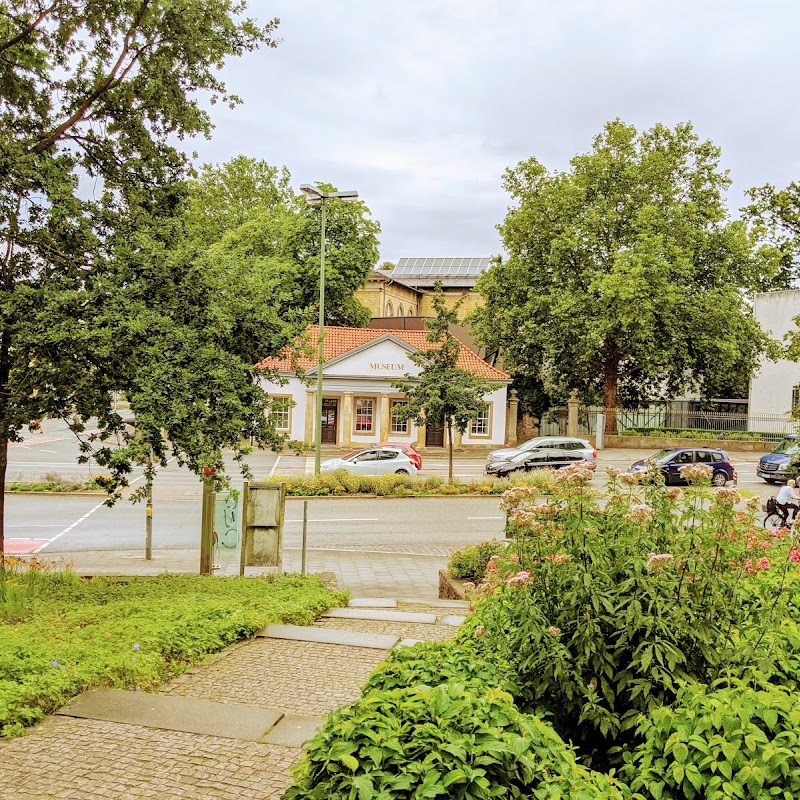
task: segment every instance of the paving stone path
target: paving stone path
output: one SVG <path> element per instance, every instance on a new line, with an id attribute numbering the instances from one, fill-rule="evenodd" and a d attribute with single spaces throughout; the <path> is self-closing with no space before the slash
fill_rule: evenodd
<path id="1" fill-rule="evenodd" d="M 387 656 L 388 648 L 406 640 L 442 641 L 456 634 L 457 626 L 443 623 L 444 617 L 466 613 L 464 605 L 445 601 L 411 599 L 394 601 L 362 599 L 353 601 L 346 617 L 326 616 L 304 630 L 295 626 L 269 626 L 254 639 L 230 647 L 161 687 L 155 699 L 109 689 L 87 694 L 65 707 L 64 712 L 48 718 L 24 737 L 0 741 L 0 800 L 137 800 L 148 798 L 171 800 L 267 800 L 280 797 L 291 782 L 290 768 L 301 756 L 300 746 L 332 710 L 357 699 L 370 673 Z M 354 644 L 358 637 L 383 637 L 385 649 Z M 405 614 L 424 614 L 435 622 L 405 621 Z M 237 725 L 238 707 L 247 706 L 247 725 Z M 303 641 L 304 632 L 306 639 L 325 638 L 335 642 Z M 259 736 L 258 724 L 266 729 L 257 741 L 247 740 Z"/>

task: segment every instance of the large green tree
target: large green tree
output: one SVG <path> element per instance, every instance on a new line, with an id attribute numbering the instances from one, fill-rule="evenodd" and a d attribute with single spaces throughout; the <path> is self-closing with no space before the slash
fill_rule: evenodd
<path id="1" fill-rule="evenodd" d="M 106 446 L 115 434 L 127 442 L 121 419 L 111 411 L 111 392 L 125 390 L 157 453 L 163 451 L 162 430 L 176 451 L 195 468 L 217 459 L 234 426 L 264 434 L 248 351 L 240 347 L 241 308 L 213 304 L 215 279 L 193 268 L 191 254 L 171 250 L 183 198 L 181 185 L 188 159 L 173 143 L 189 135 L 209 135 L 212 123 L 199 98 L 238 103 L 216 74 L 226 59 L 274 42 L 276 19 L 263 26 L 242 16 L 246 3 L 231 0 L 0 0 L 0 483 L 5 484 L 8 447 L 32 421 L 46 416 L 74 418 L 77 433 L 91 416 L 97 419 L 100 437 L 85 444 L 112 473 L 112 489 L 125 479 L 134 445 L 115 451 Z M 283 325 L 264 334 L 261 356 L 288 339 Z M 0 493 L 0 553 L 5 519 Z"/>
<path id="2" fill-rule="evenodd" d="M 660 124 L 643 133 L 617 119 L 607 124 L 589 152 L 572 158 L 568 171 L 549 171 L 534 157 L 505 172 L 505 186 L 514 203 L 499 228 L 509 257 L 484 274 L 478 287 L 487 302 L 473 317 L 478 338 L 491 350 L 502 349 L 505 369 L 529 377 L 539 375 L 556 397 L 576 387 L 584 397 L 614 408 L 694 389 L 706 397 L 741 395 L 767 341 L 746 303 L 748 294 L 778 270 L 778 255 L 774 247 L 759 246 L 743 221 L 730 221 L 723 196 L 731 181 L 719 165 L 720 150 L 709 141 L 700 141 L 689 123 L 671 129 Z M 616 416 L 607 416 L 607 432 L 616 431 Z"/>
<path id="3" fill-rule="evenodd" d="M 414 419 L 417 423 L 444 427 L 447 431 L 448 453 L 448 475 L 451 482 L 453 478 L 453 429 L 464 433 L 483 405 L 485 395 L 497 388 L 498 384 L 491 383 L 458 366 L 461 344 L 450 331 L 450 325 L 460 325 L 458 313 L 461 301 L 448 310 L 441 284 L 437 283 L 432 301 L 436 316 L 426 322 L 430 346 L 411 354 L 410 359 L 421 368 L 417 375 L 406 374 L 405 379 L 392 382 L 394 387 L 402 390 L 408 399 L 407 405 L 399 407 L 401 415 Z"/>
<path id="4" fill-rule="evenodd" d="M 295 195 L 288 189 L 289 173 L 285 167 L 277 169 L 260 160 L 239 157 L 219 166 L 207 166 L 202 169 L 197 180 L 190 183 L 189 229 L 194 240 L 205 244 L 203 234 L 194 234 L 198 227 L 195 220 L 206 218 L 198 209 L 219 209 L 210 216 L 225 222 L 201 224 L 205 231 L 216 230 L 216 238 L 206 249 L 206 261 L 215 269 L 221 269 L 231 275 L 257 274 L 270 285 L 274 303 L 304 311 L 308 317 L 318 309 L 320 266 L 321 218 L 319 208 L 308 207 L 304 195 Z M 326 287 L 325 322 L 331 325 L 365 327 L 370 319 L 370 311 L 354 298 L 353 293 L 364 285 L 379 256 L 379 223 L 371 218 L 369 210 L 363 201 L 348 203 L 333 201 L 326 206 Z M 317 184 L 325 191 L 334 190 L 330 184 Z"/>

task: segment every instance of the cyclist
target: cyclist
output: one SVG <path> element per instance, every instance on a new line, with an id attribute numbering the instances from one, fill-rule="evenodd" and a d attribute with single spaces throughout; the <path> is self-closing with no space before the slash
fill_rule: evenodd
<path id="1" fill-rule="evenodd" d="M 785 524 L 789 523 L 789 511 L 792 510 L 792 517 L 791 521 L 793 521 L 800 507 L 800 497 L 796 490 L 797 484 L 795 480 L 789 480 L 786 485 L 780 489 L 776 499 L 776 503 L 780 514 Z"/>

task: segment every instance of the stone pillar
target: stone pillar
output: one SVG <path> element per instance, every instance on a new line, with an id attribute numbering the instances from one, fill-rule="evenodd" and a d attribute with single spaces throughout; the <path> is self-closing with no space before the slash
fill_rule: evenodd
<path id="1" fill-rule="evenodd" d="M 424 423 L 417 425 L 416 450 L 422 451 L 426 449 L 426 427 Z"/>
<path id="2" fill-rule="evenodd" d="M 509 403 L 507 412 L 506 427 L 506 444 L 512 447 L 516 445 L 518 440 L 517 436 L 518 414 L 518 391 L 511 389 L 509 395 Z"/>
<path id="3" fill-rule="evenodd" d="M 342 447 L 348 450 L 352 449 L 353 412 L 353 392 L 343 392 L 343 410 Z"/>
<path id="4" fill-rule="evenodd" d="M 380 402 L 380 441 L 386 442 L 389 437 L 390 405 L 388 392 L 382 392 Z"/>
<path id="5" fill-rule="evenodd" d="M 568 410 L 567 435 L 573 437 L 577 437 L 579 431 L 578 427 L 579 419 L 579 402 L 576 389 L 571 390 L 568 402 Z"/>
<path id="6" fill-rule="evenodd" d="M 306 406 L 304 442 L 312 446 L 315 442 L 314 436 L 315 426 L 314 422 L 316 406 L 316 391 L 306 390 Z"/>

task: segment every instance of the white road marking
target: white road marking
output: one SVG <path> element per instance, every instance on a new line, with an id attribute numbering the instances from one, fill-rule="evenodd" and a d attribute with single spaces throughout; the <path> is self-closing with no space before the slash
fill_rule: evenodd
<path id="1" fill-rule="evenodd" d="M 275 472 L 281 458 L 280 454 L 276 459 L 274 464 L 273 465 L 268 477 L 271 478 Z"/>
<path id="2" fill-rule="evenodd" d="M 79 519 L 63 530 L 55 536 L 37 548 L 32 551 L 34 555 L 42 551 L 46 547 L 51 544 L 83 522 L 93 513 L 104 505 L 102 501 L 85 514 Z"/>
<path id="3" fill-rule="evenodd" d="M 380 518 L 322 518 L 318 519 L 308 519 L 308 522 L 353 522 L 380 521 Z M 288 519 L 284 521 L 286 522 L 302 523 L 303 519 Z"/>
<path id="4" fill-rule="evenodd" d="M 145 474 L 143 474 L 131 481 L 130 482 L 131 485 L 145 478 Z M 173 457 L 167 461 L 167 466 L 173 461 L 175 461 L 177 457 Z M 159 466 L 154 467 L 154 472 L 157 473 L 162 468 Z"/>
<path id="5" fill-rule="evenodd" d="M 467 517 L 468 520 L 500 520 L 505 519 L 501 516 L 485 516 L 481 517 Z"/>

